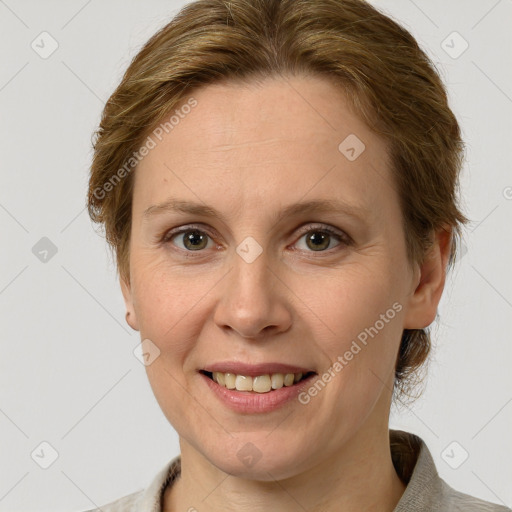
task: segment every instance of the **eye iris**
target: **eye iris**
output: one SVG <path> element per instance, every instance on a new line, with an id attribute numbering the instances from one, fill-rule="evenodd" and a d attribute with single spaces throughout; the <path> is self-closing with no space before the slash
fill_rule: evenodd
<path id="1" fill-rule="evenodd" d="M 183 243 L 186 248 L 190 250 L 195 251 L 205 248 L 207 244 L 208 235 L 205 234 L 197 230 L 189 230 L 182 235 L 183 239 Z M 331 234 L 321 231 L 311 231 L 309 235 L 306 236 L 306 243 L 308 247 L 314 251 L 320 251 L 328 248 L 330 240 Z"/>
<path id="2" fill-rule="evenodd" d="M 324 233 L 318 232 L 313 232 L 312 234 L 307 236 L 307 242 L 308 246 L 314 250 L 324 249 L 328 247 L 329 243 L 329 235 Z M 313 246 L 308 245 L 312 241 Z M 324 244 L 327 239 L 327 245 Z"/>
<path id="3" fill-rule="evenodd" d="M 195 250 L 200 249 L 205 247 L 204 242 L 207 241 L 207 236 L 198 231 L 190 231 L 183 236 L 184 242 L 184 246 L 190 249 Z M 190 242 L 191 246 L 188 245 Z"/>

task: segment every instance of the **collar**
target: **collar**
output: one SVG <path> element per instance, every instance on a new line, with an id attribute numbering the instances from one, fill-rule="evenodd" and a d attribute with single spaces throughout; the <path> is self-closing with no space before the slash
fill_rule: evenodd
<path id="1" fill-rule="evenodd" d="M 446 506 L 458 503 L 465 504 L 480 504 L 494 505 L 493 508 L 478 508 L 478 510 L 510 510 L 487 502 L 483 502 L 454 490 L 439 477 L 432 455 L 423 440 L 418 436 L 409 432 L 390 429 L 389 434 L 392 460 L 398 475 L 407 487 L 405 491 L 393 512 L 427 512 L 447 510 Z M 178 455 L 164 466 L 153 479 L 145 490 L 137 493 L 129 512 L 162 512 L 162 500 L 165 489 L 181 474 L 181 459 Z"/>

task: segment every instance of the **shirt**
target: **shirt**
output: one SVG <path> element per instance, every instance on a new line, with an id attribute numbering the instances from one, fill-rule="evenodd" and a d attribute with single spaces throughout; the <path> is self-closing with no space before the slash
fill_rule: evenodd
<path id="1" fill-rule="evenodd" d="M 512 512 L 512 509 L 473 497 L 455 490 L 439 477 L 432 455 L 423 440 L 417 435 L 400 430 L 390 429 L 390 447 L 394 466 L 399 476 L 406 486 L 405 491 L 393 512 Z M 165 465 L 157 474 L 146 488 L 123 497 L 107 504 L 98 509 L 92 509 L 84 512 L 162 512 L 162 500 L 165 489 L 179 477 L 181 459 L 178 455 Z M 397 449 L 398 446 L 406 447 L 405 455 L 400 455 Z"/>

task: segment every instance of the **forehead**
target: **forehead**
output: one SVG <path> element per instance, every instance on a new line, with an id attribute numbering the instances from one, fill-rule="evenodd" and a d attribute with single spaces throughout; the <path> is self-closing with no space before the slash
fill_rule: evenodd
<path id="1" fill-rule="evenodd" d="M 174 111 L 179 111 L 189 98 L 193 97 L 198 105 L 181 118 L 171 130 L 178 152 L 182 134 L 187 140 L 187 148 L 202 152 L 211 149 L 235 149 L 235 145 L 255 145 L 285 138 L 291 142 L 307 140 L 324 143 L 331 148 L 337 149 L 337 143 L 348 134 L 358 134 L 378 149 L 385 149 L 385 145 L 364 123 L 351 108 L 350 103 L 340 87 L 325 79 L 317 76 L 269 78 L 252 82 L 222 82 L 205 85 L 190 93 Z M 190 136 L 190 129 L 195 131 L 194 137 Z"/>
<path id="2" fill-rule="evenodd" d="M 382 191 L 382 181 L 390 180 L 385 142 L 372 132 L 352 110 L 341 89 L 329 81 L 316 77 L 268 78 L 262 82 L 246 83 L 217 83 L 204 86 L 194 91 L 176 108 L 173 126 L 161 131 L 160 140 L 153 135 L 156 145 L 137 166 L 134 204 L 139 210 L 163 200 L 177 188 L 191 198 L 212 202 L 212 198 L 222 199 L 223 194 L 239 192 L 237 200 L 255 204 L 264 197 L 268 204 L 277 193 L 281 196 L 295 195 L 297 199 L 311 189 L 324 194 L 336 187 L 342 196 L 344 191 L 361 203 L 374 201 L 378 190 Z M 192 97 L 197 104 L 192 108 L 179 110 Z"/>

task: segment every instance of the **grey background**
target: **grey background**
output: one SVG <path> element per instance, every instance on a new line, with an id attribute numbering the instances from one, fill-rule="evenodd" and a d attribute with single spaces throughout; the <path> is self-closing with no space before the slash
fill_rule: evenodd
<path id="1" fill-rule="evenodd" d="M 91 136 L 98 123 L 102 107 L 140 46 L 186 2 L 178 1 L 0 1 L 0 142 L 1 146 L 0 229 L 0 312 L 1 330 L 0 387 L 0 511 L 87 510 L 143 488 L 169 459 L 179 453 L 177 435 L 164 417 L 152 393 L 143 366 L 133 353 L 140 337 L 125 324 L 123 301 L 106 243 L 94 230 L 84 207 L 91 156 Z M 498 503 L 512 505 L 512 395 L 510 322 L 512 309 L 511 235 L 512 185 L 510 146 L 512 110 L 511 1 L 379 0 L 373 2 L 410 30 L 437 65 L 449 89 L 451 105 L 461 123 L 468 148 L 462 186 L 464 212 L 473 220 L 465 235 L 467 250 L 449 279 L 434 327 L 434 348 L 425 393 L 413 406 L 392 411 L 391 427 L 418 433 L 428 444 L 442 478 L 456 489 Z M 55 53 L 44 59 L 30 46 L 45 30 L 59 43 Z M 59 456 L 46 470 L 37 464 L 52 452 L 43 442 L 48 442 Z M 47 243 L 46 236 L 58 251 L 42 260 Z M 470 46 L 455 59 L 463 44 L 452 32 L 457 31 Z M 456 469 L 452 468 L 464 457 L 464 449 L 470 456 Z"/>

